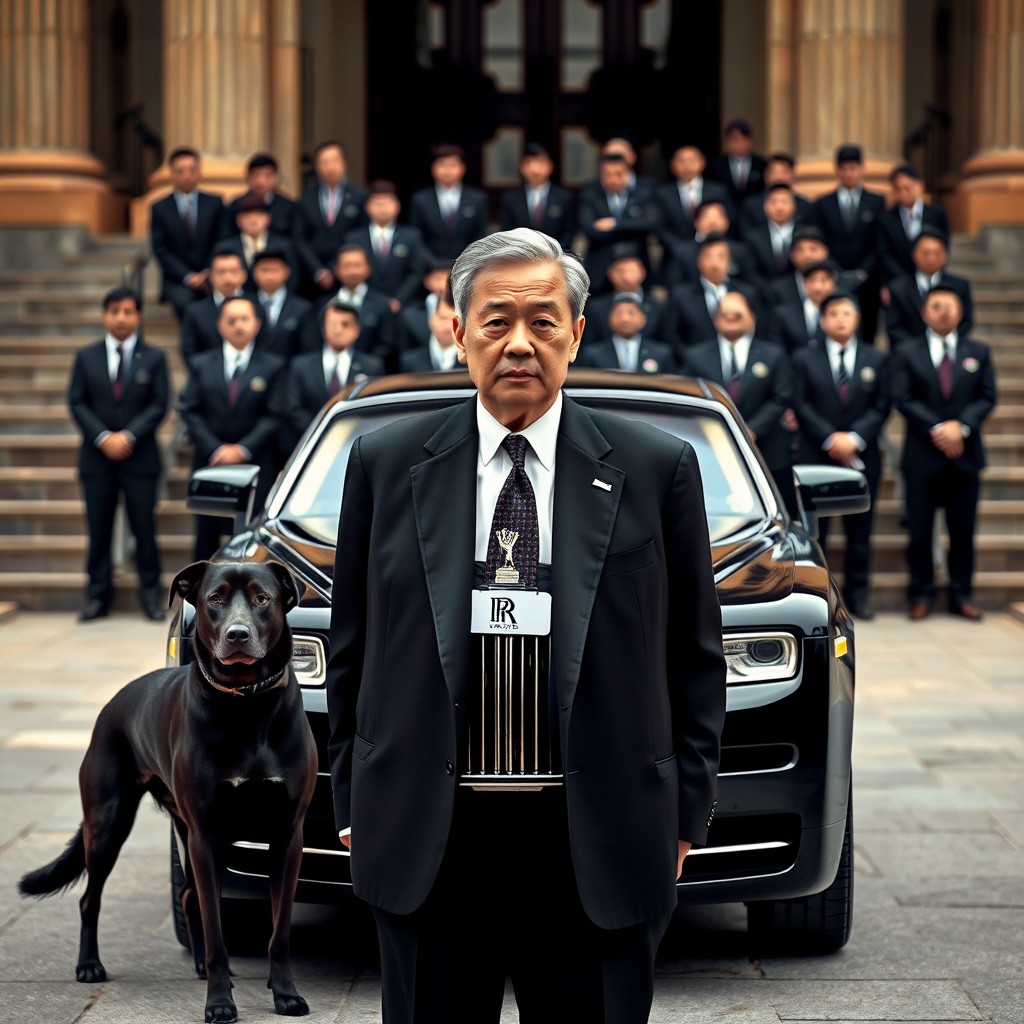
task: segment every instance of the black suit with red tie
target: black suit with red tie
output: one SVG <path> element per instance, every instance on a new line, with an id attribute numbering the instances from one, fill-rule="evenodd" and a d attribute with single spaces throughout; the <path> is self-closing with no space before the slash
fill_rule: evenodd
<path id="1" fill-rule="evenodd" d="M 457 210 L 450 216 L 442 215 L 436 189 L 433 185 L 416 191 L 410 198 L 409 223 L 420 231 L 427 251 L 433 258 L 454 261 L 470 243 L 489 233 L 489 208 L 486 194 L 481 190 L 463 185 L 461 189 Z"/>
<path id="2" fill-rule="evenodd" d="M 201 192 L 196 192 L 196 219 L 192 225 L 181 215 L 174 192 L 153 204 L 151 210 L 150 235 L 153 254 L 161 269 L 161 286 L 160 301 L 171 303 L 180 322 L 188 305 L 207 294 L 205 289 L 196 290 L 183 283 L 188 275 L 207 270 L 212 250 L 222 236 L 223 204 L 219 196 Z"/>
<path id="3" fill-rule="evenodd" d="M 314 281 L 319 270 L 332 270 L 339 250 L 352 230 L 369 221 L 364 209 L 367 192 L 365 188 L 345 182 L 340 186 L 332 219 L 325 205 L 325 187 L 318 183 L 306 190 L 295 206 L 293 213 L 293 243 L 302 275 L 300 288 L 308 298 L 316 298 L 324 292 Z"/>
<path id="4" fill-rule="evenodd" d="M 550 183 L 545 203 L 536 217 L 528 206 L 527 189 L 523 186 L 506 191 L 502 196 L 500 205 L 499 230 L 507 230 L 519 227 L 533 227 L 555 238 L 565 251 L 573 250 L 576 231 L 575 202 L 569 189 Z"/>

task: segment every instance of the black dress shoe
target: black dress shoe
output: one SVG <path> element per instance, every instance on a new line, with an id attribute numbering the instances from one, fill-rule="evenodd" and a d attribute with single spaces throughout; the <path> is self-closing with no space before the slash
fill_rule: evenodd
<path id="1" fill-rule="evenodd" d="M 950 610 L 951 614 L 974 621 L 980 621 L 983 617 L 983 612 L 972 604 L 966 602 L 961 604 L 951 605 Z"/>
<path id="2" fill-rule="evenodd" d="M 874 611 L 869 605 L 859 603 L 848 604 L 848 610 L 855 618 L 867 621 L 871 620 L 876 616 Z"/>
<path id="3" fill-rule="evenodd" d="M 164 610 L 157 605 L 147 604 L 142 606 L 142 612 L 144 617 L 152 621 L 162 621 L 165 616 Z"/>
<path id="4" fill-rule="evenodd" d="M 80 613 L 77 621 L 86 622 L 106 617 L 108 613 L 108 606 L 99 601 L 90 601 Z"/>

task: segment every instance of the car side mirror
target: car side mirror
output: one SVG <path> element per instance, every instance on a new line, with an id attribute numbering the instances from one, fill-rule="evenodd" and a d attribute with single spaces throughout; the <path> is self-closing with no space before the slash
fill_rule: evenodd
<path id="1" fill-rule="evenodd" d="M 206 467 L 194 471 L 189 480 L 186 507 L 191 511 L 201 514 L 231 517 L 234 521 L 233 533 L 241 533 L 252 517 L 255 490 L 260 470 L 257 465 L 244 464 Z"/>
<path id="2" fill-rule="evenodd" d="M 854 514 L 868 511 L 871 503 L 866 477 L 860 470 L 844 467 L 807 464 L 793 467 L 801 521 L 807 532 L 813 536 L 817 535 L 819 517 Z"/>

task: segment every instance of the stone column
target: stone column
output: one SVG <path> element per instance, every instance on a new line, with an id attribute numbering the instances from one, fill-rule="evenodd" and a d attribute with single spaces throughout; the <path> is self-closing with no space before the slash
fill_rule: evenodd
<path id="1" fill-rule="evenodd" d="M 952 230 L 974 234 L 983 223 L 1002 224 L 1024 224 L 1024 0 L 979 0 L 977 8 L 975 82 L 977 121 L 977 150 L 963 166 L 963 179 L 948 201 Z"/>
<path id="2" fill-rule="evenodd" d="M 904 133 L 904 0 L 874 0 L 869 4 L 854 0 L 802 0 L 797 4 L 776 3 L 780 7 L 770 25 L 769 41 L 776 53 L 785 54 L 785 20 L 788 16 L 792 25 L 793 119 L 792 142 L 798 162 L 797 171 L 800 191 L 812 197 L 834 188 L 834 154 L 837 146 L 844 143 L 860 144 L 864 153 L 867 185 L 888 192 L 887 174 L 901 158 Z"/>
<path id="3" fill-rule="evenodd" d="M 104 165 L 89 153 L 90 121 L 89 15 L 86 0 L 0 0 L 0 63 L 4 81 L 0 96 L 0 224 L 82 224 L 95 233 L 123 230 L 123 205 L 111 192 Z"/>

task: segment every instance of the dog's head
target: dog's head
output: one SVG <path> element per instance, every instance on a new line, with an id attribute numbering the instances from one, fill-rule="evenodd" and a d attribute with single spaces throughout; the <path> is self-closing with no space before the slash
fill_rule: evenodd
<path id="1" fill-rule="evenodd" d="M 171 599 L 178 595 L 188 599 L 196 608 L 195 647 L 204 675 L 218 687 L 234 690 L 252 686 L 281 673 L 291 660 L 291 635 L 286 618 L 287 612 L 299 602 L 300 592 L 293 574 L 281 563 L 223 563 L 202 561 L 191 564 L 178 573 L 171 586 Z"/>

